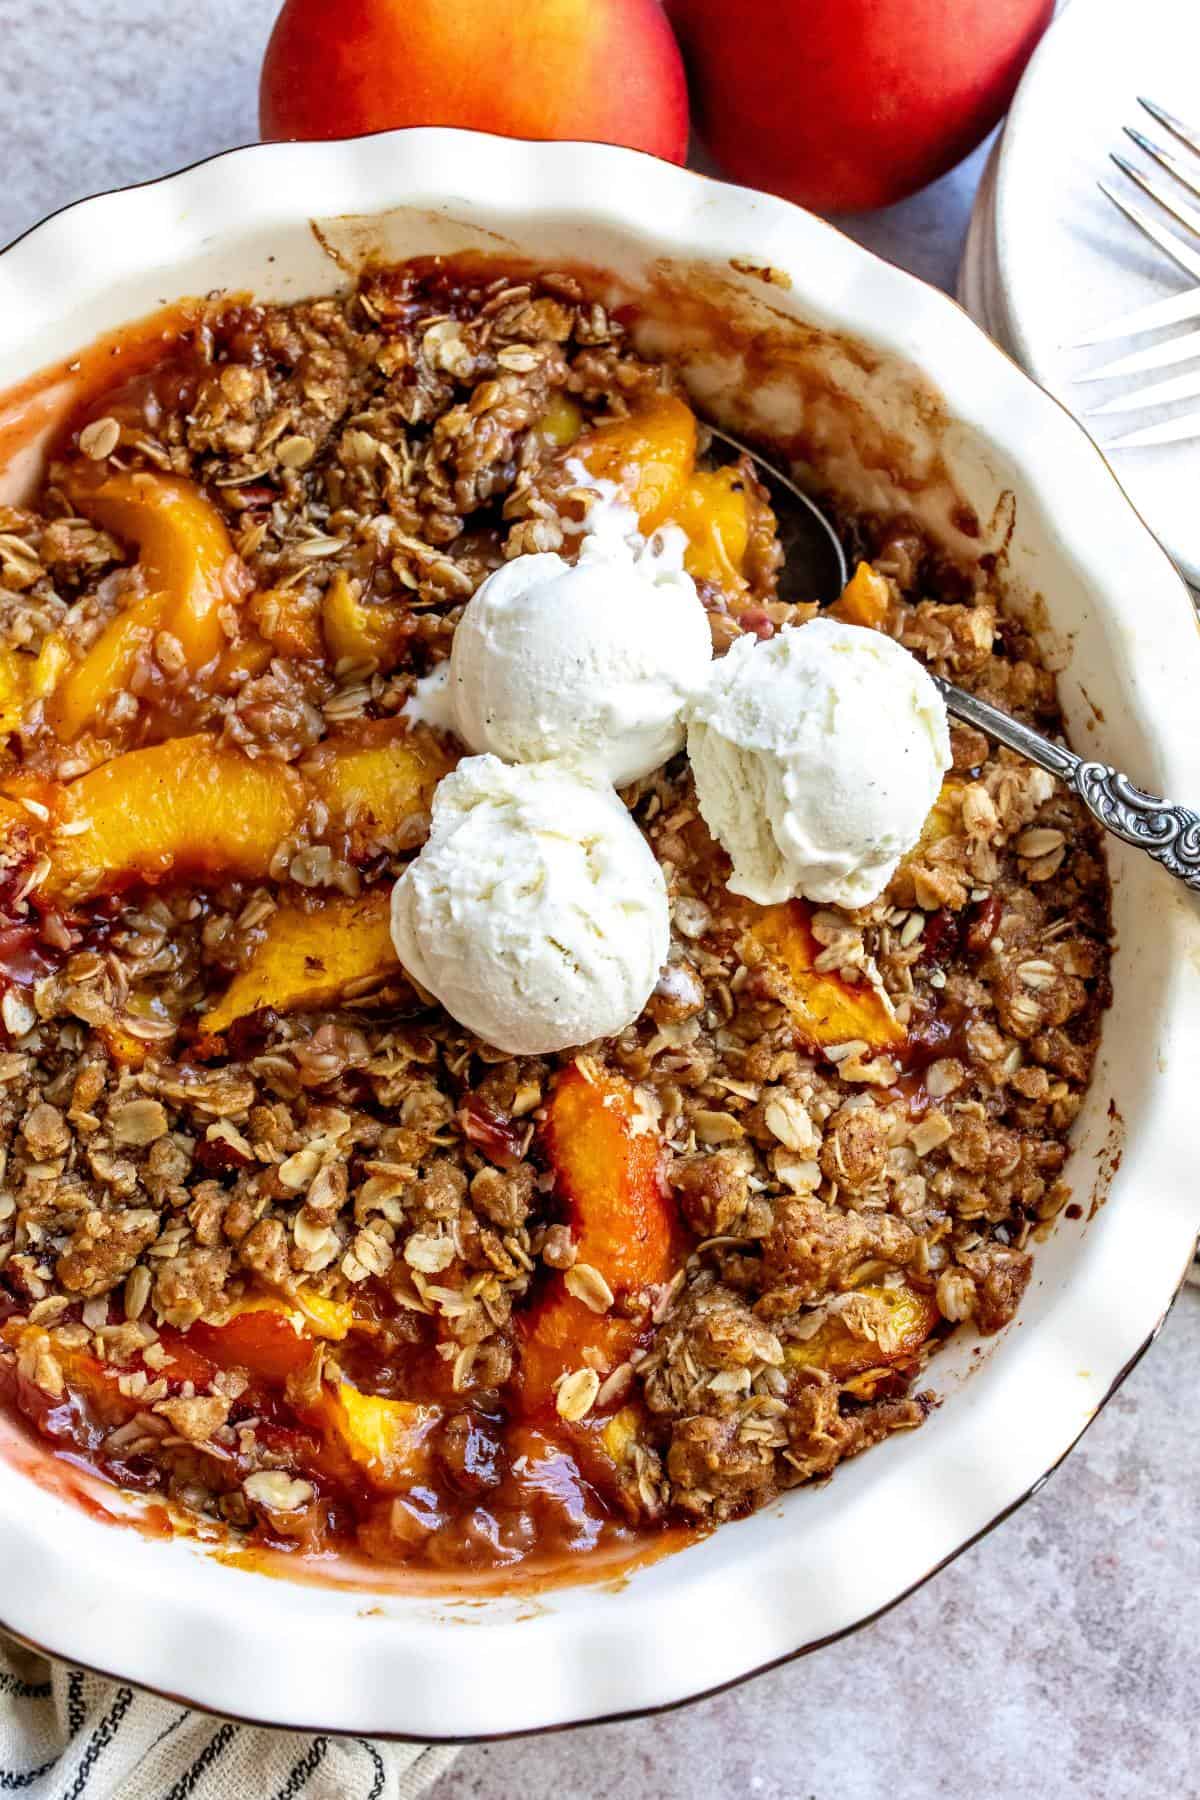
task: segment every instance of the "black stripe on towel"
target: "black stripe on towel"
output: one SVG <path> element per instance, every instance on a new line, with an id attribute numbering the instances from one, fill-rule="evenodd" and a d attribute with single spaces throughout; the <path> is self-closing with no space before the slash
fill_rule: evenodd
<path id="1" fill-rule="evenodd" d="M 324 1759 L 328 1750 L 328 1739 L 322 1735 L 314 1738 L 307 1755 L 294 1766 L 284 1786 L 278 1792 L 275 1800 L 293 1800 L 301 1792 Z"/>
<path id="2" fill-rule="evenodd" d="M 68 1724 L 70 1741 L 74 1740 L 82 1729 L 85 1721 L 86 1713 L 84 1698 L 84 1671 L 78 1668 L 73 1668 L 69 1671 L 68 1682 Z"/>
<path id="3" fill-rule="evenodd" d="M 0 1792 L 16 1792 L 29 1787 L 47 1773 L 54 1765 L 57 1758 L 53 1758 L 30 1771 L 19 1772 L 0 1769 Z"/>
<path id="4" fill-rule="evenodd" d="M 30 1684 L 13 1675 L 0 1670 L 0 1693 L 5 1693 L 16 1699 L 41 1700 L 51 1697 L 52 1685 L 50 1680 Z"/>
<path id="5" fill-rule="evenodd" d="M 383 1791 L 386 1781 L 386 1772 L 384 1763 L 377 1749 L 369 1740 L 360 1738 L 358 1742 L 372 1760 L 375 1768 L 375 1779 L 366 1800 L 378 1800 Z"/>
<path id="6" fill-rule="evenodd" d="M 209 1768 L 226 1750 L 241 1728 L 230 1720 L 220 1726 L 189 1768 L 172 1787 L 163 1800 L 187 1800 Z"/>
<path id="7" fill-rule="evenodd" d="M 112 1707 L 93 1732 L 76 1774 L 74 1783 L 64 1800 L 80 1800 L 95 1765 L 116 1734 L 117 1729 L 133 1702 L 133 1689 L 122 1685 L 117 1691 Z M 82 1674 L 79 1687 L 82 1692 Z"/>

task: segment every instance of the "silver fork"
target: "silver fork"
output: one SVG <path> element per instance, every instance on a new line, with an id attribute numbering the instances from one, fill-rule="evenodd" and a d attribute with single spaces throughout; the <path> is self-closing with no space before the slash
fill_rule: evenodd
<path id="1" fill-rule="evenodd" d="M 1129 126 L 1123 130 L 1140 151 L 1167 174 L 1167 180 L 1115 153 L 1111 157 L 1119 170 L 1190 235 L 1187 239 L 1170 230 L 1159 217 L 1101 180 L 1099 187 L 1124 216 L 1185 272 L 1200 284 L 1200 208 L 1183 197 L 1181 189 L 1200 198 L 1200 132 L 1149 100 L 1139 97 L 1139 105 L 1192 154 L 1185 157 Z M 1105 324 L 1078 340 L 1078 347 L 1098 344 L 1200 318 L 1200 285 L 1178 295 L 1148 304 Z M 1122 379 L 1200 360 L 1200 328 L 1128 354 L 1075 378 L 1081 383 Z M 1116 415 L 1200 397 L 1199 369 L 1133 389 L 1092 409 L 1089 417 Z M 1106 443 L 1104 449 L 1149 447 L 1200 438 L 1200 413 L 1191 413 L 1128 432 Z"/>

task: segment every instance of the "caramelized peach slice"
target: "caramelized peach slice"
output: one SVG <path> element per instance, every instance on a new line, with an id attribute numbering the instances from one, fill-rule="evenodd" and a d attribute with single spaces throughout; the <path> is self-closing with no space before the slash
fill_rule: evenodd
<path id="1" fill-rule="evenodd" d="M 280 1013 L 319 1007 L 335 1001 L 349 985 L 376 975 L 383 976 L 400 968 L 390 936 L 390 894 L 373 892 L 357 898 L 325 898 L 310 908 L 284 904 L 270 917 L 265 934 L 246 966 L 233 979 L 219 1004 L 201 1019 L 201 1030 L 210 1036 L 223 1032 L 237 1019 L 265 1007 Z"/>
<path id="2" fill-rule="evenodd" d="M 598 1274 L 616 1301 L 669 1278 L 672 1266 L 672 1217 L 660 1173 L 661 1151 L 657 1135 L 639 1116 L 636 1094 L 626 1078 L 577 1061 L 558 1076 L 548 1108 L 544 1141 L 577 1248 L 577 1265 L 567 1276 L 556 1275 L 546 1296 L 524 1317 L 521 1380 L 526 1405 L 531 1411 L 552 1403 L 556 1380 L 569 1372 L 598 1364 L 609 1371 L 626 1358 L 637 1340 L 634 1326 L 605 1304 L 604 1289 L 591 1278 Z"/>
<path id="3" fill-rule="evenodd" d="M 155 634 L 162 626 L 164 610 L 162 594 L 145 593 L 113 618 L 83 657 L 62 677 L 46 707 L 47 722 L 62 741 L 73 741 L 114 696 L 126 688 L 141 651 L 152 643 Z"/>
<path id="4" fill-rule="evenodd" d="M 27 681 L 26 665 L 33 666 L 31 659 L 12 649 L 0 647 L 0 735 L 15 729 L 20 725 L 26 709 Z"/>
<path id="5" fill-rule="evenodd" d="M 410 1488 L 428 1474 L 431 1462 L 430 1436 L 443 1415 L 440 1407 L 366 1394 L 343 1379 L 327 1394 L 328 1419 L 336 1440 L 375 1487 L 394 1492 Z"/>
<path id="6" fill-rule="evenodd" d="M 534 430 L 550 443 L 560 448 L 566 448 L 577 440 L 582 430 L 583 416 L 580 406 L 561 390 L 557 390 L 551 397 L 544 412 L 535 424 Z"/>
<path id="7" fill-rule="evenodd" d="M 290 1375 L 298 1375 L 307 1365 L 313 1353 L 314 1340 L 342 1341 L 353 1325 L 353 1310 L 349 1303 L 332 1301 L 303 1287 L 290 1297 L 258 1294 L 235 1303 L 220 1324 L 197 1322 L 186 1334 L 186 1342 L 218 1368 L 241 1369 L 268 1385 L 282 1385 Z"/>
<path id="8" fill-rule="evenodd" d="M 221 694 L 235 693 L 246 681 L 263 673 L 269 665 L 275 652 L 272 644 L 258 637 L 244 639 L 228 647 L 219 656 L 212 680 L 213 689 Z"/>
<path id="9" fill-rule="evenodd" d="M 166 1358 L 151 1371 L 137 1359 L 132 1365 L 101 1361 L 90 1349 L 53 1338 L 41 1327 L 13 1321 L 0 1329 L 0 1339 L 18 1352 L 21 1364 L 33 1371 L 34 1385 L 41 1386 L 43 1377 L 57 1386 L 56 1368 L 67 1393 L 82 1396 L 99 1421 L 111 1425 L 132 1417 L 144 1404 L 140 1398 L 122 1392 L 121 1380 L 131 1369 L 142 1369 L 150 1378 L 163 1377 L 173 1386 L 190 1381 L 198 1388 L 206 1387 L 212 1376 L 214 1366 L 178 1334 L 167 1328 L 161 1332 L 159 1341 Z M 51 1428 L 46 1435 L 55 1436 L 59 1433 Z M 61 1392 L 52 1396 L 61 1401 Z"/>
<path id="10" fill-rule="evenodd" d="M 0 848 L 6 863 L 19 865 L 26 860 L 31 861 L 40 854 L 45 832 L 44 824 L 22 804 L 20 799 L 11 795 L 0 795 Z"/>
<path id="11" fill-rule="evenodd" d="M 406 608 L 394 603 L 365 604 L 359 593 L 359 584 L 352 582 L 343 571 L 337 571 L 322 602 L 322 622 L 326 651 L 334 663 L 347 659 L 357 665 L 373 665 L 385 671 L 395 667 L 412 635 L 412 619 Z"/>
<path id="12" fill-rule="evenodd" d="M 19 1368 L 27 1372 L 32 1385 L 61 1403 L 65 1392 L 83 1397 L 98 1421 L 110 1427 L 133 1416 L 138 1404 L 122 1394 L 119 1385 L 120 1367 L 104 1363 L 86 1347 L 63 1345 L 43 1328 L 14 1319 L 0 1329 L 0 1341 L 17 1352 Z M 31 1417 L 38 1418 L 38 1409 L 21 1406 Z M 58 1435 L 51 1427 L 46 1435 Z"/>
<path id="13" fill-rule="evenodd" d="M 156 881 L 176 871 L 215 876 L 261 877 L 266 874 L 277 845 L 295 829 L 305 809 L 304 786 L 293 770 L 269 759 L 252 760 L 236 750 L 219 749 L 211 737 L 198 734 L 120 755 L 68 785 L 61 793 L 59 838 L 44 891 L 76 899 L 140 879 Z"/>
<path id="14" fill-rule="evenodd" d="M 910 855 L 917 855 L 953 834 L 958 827 L 961 811 L 962 799 L 967 783 L 951 777 L 944 780 L 936 800 L 926 820 L 917 843 Z"/>
<path id="15" fill-rule="evenodd" d="M 625 418 L 604 423 L 580 435 L 573 449 L 591 475 L 614 483 L 625 495 L 637 515 L 640 529 L 648 534 L 670 517 L 691 475 L 695 461 L 697 432 L 695 415 L 685 403 L 671 395 L 657 393 Z"/>
<path id="16" fill-rule="evenodd" d="M 869 1285 L 855 1291 L 864 1303 L 864 1321 L 875 1335 L 867 1335 L 853 1331 L 854 1305 L 844 1314 L 839 1312 L 828 1314 L 812 1337 L 787 1345 L 786 1362 L 791 1369 L 820 1368 L 842 1381 L 887 1368 L 912 1356 L 930 1336 L 941 1317 L 935 1298 L 904 1283 L 895 1286 Z"/>
<path id="17" fill-rule="evenodd" d="M 260 1306 L 246 1309 L 223 1324 L 215 1325 L 202 1321 L 192 1325 L 186 1335 L 189 1345 L 220 1369 L 243 1371 L 257 1381 L 269 1387 L 281 1387 L 290 1376 L 297 1375 L 306 1367 L 313 1353 L 313 1343 L 283 1311 Z"/>
<path id="18" fill-rule="evenodd" d="M 269 588 L 253 595 L 245 609 L 254 627 L 273 653 L 291 660 L 314 660 L 323 656 L 324 647 L 318 608 L 307 596 L 288 588 Z"/>
<path id="19" fill-rule="evenodd" d="M 120 1067 L 137 1070 L 143 1067 L 148 1055 L 148 1045 L 126 1030 L 116 1020 L 99 1024 L 96 1028 L 97 1034 L 103 1042 L 111 1060 Z"/>
<path id="20" fill-rule="evenodd" d="M 70 663 L 70 653 L 57 634 L 50 633 L 36 657 L 11 648 L 0 648 L 0 736 L 21 726 L 33 705 L 51 695 Z"/>
<path id="21" fill-rule="evenodd" d="M 123 542 L 136 544 L 146 590 L 164 596 L 163 626 L 179 640 L 192 671 L 203 669 L 225 645 L 219 615 L 221 607 L 244 598 L 249 586 L 248 574 L 233 551 L 222 517 L 194 484 L 177 477 L 143 471 L 108 473 L 98 480 L 93 466 L 77 468 L 67 480 L 67 493 L 79 510 Z"/>
<path id="22" fill-rule="evenodd" d="M 804 901 L 794 900 L 782 904 L 750 909 L 746 932 L 754 947 L 787 973 L 786 1001 L 801 1039 L 811 1048 L 863 1039 L 871 1048 L 882 1049 L 905 1041 L 905 1031 L 888 1010 L 879 994 L 868 985 L 852 986 L 834 973 L 817 973 L 815 963 L 820 950 L 811 930 L 811 910 Z"/>
<path id="23" fill-rule="evenodd" d="M 428 811 L 436 784 L 455 762 L 428 731 L 413 731 L 403 719 L 372 721 L 319 745 L 305 765 L 305 775 L 313 794 L 327 806 L 332 828 L 348 833 L 352 855 L 363 856 L 378 848 L 396 845 L 409 819 Z"/>
<path id="24" fill-rule="evenodd" d="M 606 1420 L 600 1435 L 603 1451 L 618 1468 L 623 1464 L 638 1436 L 639 1415 L 636 1409 L 630 1406 L 624 1406 Z"/>
<path id="25" fill-rule="evenodd" d="M 156 1027 L 168 1025 L 174 1027 L 174 1022 L 165 1005 L 156 997 L 143 998 L 132 994 L 127 999 L 123 1013 L 112 1012 L 94 1022 L 94 1029 L 104 1044 L 112 1061 L 120 1067 L 140 1069 L 154 1049 L 169 1050 L 170 1040 L 156 1030 L 141 1036 L 136 1028 L 140 1021 Z"/>
<path id="26" fill-rule="evenodd" d="M 890 602 L 890 590 L 886 581 L 868 562 L 860 561 L 838 600 L 829 609 L 829 614 L 846 623 L 872 629 L 880 629 L 886 618 Z"/>
<path id="27" fill-rule="evenodd" d="M 212 663 L 226 646 L 220 611 L 245 597 L 250 578 L 235 554 L 220 514 L 193 484 L 177 477 L 142 471 L 103 472 L 88 464 L 71 470 L 66 481 L 67 494 L 80 511 L 124 542 L 138 546 L 143 593 L 112 620 L 80 661 L 66 673 L 47 705 L 47 721 L 62 739 L 72 740 L 128 682 L 141 649 L 159 630 L 170 634 L 181 647 L 188 669 L 195 675 Z"/>
<path id="28" fill-rule="evenodd" d="M 689 540 L 684 563 L 692 577 L 712 581 L 728 593 L 736 593 L 746 587 L 743 570 L 750 529 L 750 506 L 744 480 L 738 468 L 731 465 L 709 472 L 695 472 L 674 505 L 670 522 L 680 525 Z"/>

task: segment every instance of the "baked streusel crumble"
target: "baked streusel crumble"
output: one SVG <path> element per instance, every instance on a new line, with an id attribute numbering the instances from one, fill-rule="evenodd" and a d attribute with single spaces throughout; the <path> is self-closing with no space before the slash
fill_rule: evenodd
<path id="1" fill-rule="evenodd" d="M 538 551 L 576 555 L 586 475 L 622 489 L 645 530 L 678 523 L 719 656 L 746 633 L 766 641 L 817 609 L 780 598 L 781 553 L 768 500 L 746 462 L 718 467 L 677 375 L 633 352 L 626 327 L 567 273 L 528 278 L 432 262 L 366 272 L 353 294 L 283 307 L 219 298 L 184 309 L 156 361 L 90 400 L 62 437 L 33 506 L 0 511 L 0 1399 L 65 1454 L 266 1544 L 458 1569 L 515 1563 L 742 1515 L 927 1415 L 921 1370 L 956 1323 L 993 1334 L 1012 1318 L 1031 1274 L 1032 1243 L 1070 1199 L 1061 1177 L 1108 997 L 1108 887 L 1095 829 L 1047 776 L 955 725 L 950 769 L 920 839 L 878 900 L 854 910 L 796 900 L 760 906 L 728 890 L 729 860 L 705 827 L 683 753 L 621 791 L 668 884 L 671 953 L 643 1014 L 617 1035 L 551 1055 L 509 1056 L 471 1036 L 403 973 L 389 930 L 390 891 L 427 836 L 432 795 L 463 746 L 406 712 L 418 680 L 446 659 L 464 603 L 503 562 Z M 1062 731 L 1053 679 L 983 563 L 967 581 L 940 562 L 905 518 L 840 522 L 858 568 L 833 615 L 889 635 L 931 668 L 1051 733 Z"/>

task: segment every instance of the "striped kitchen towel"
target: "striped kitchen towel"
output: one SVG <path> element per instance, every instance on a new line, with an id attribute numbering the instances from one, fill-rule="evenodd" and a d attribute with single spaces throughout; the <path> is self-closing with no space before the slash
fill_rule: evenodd
<path id="1" fill-rule="evenodd" d="M 134 1688 L 47 1660 L 0 1635 L 0 1796 L 19 1795 L 29 1800 L 290 1800 L 415 1800 L 447 1769 L 457 1753 L 455 1746 L 400 1745 L 365 1739 L 316 1736 L 242 1725 L 200 1714 Z"/>

